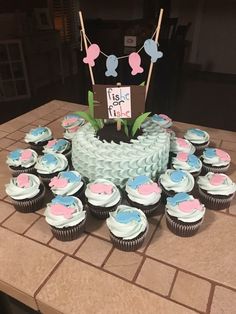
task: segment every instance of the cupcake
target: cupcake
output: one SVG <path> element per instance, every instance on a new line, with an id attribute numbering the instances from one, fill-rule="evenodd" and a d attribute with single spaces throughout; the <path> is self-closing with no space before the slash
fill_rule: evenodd
<path id="1" fill-rule="evenodd" d="M 26 143 L 29 143 L 32 149 L 39 153 L 41 153 L 43 148 L 47 143 L 48 141 L 52 139 L 52 134 L 51 130 L 47 127 L 38 127 L 34 129 L 29 130 L 31 131 L 25 135 L 25 139 L 24 139 Z"/>
<path id="2" fill-rule="evenodd" d="M 66 158 L 67 156 L 67 159 L 71 157 L 71 142 L 65 139 L 53 139 L 48 142 L 47 145 L 45 145 L 43 149 L 43 153 L 59 153 L 65 155 Z"/>
<path id="3" fill-rule="evenodd" d="M 61 171 L 63 172 L 59 172 L 59 174 L 51 179 L 49 185 L 53 194 L 56 196 L 56 195 L 69 196 L 73 196 L 78 197 L 81 201 L 85 201 L 84 200 L 85 182 L 82 179 L 81 175 L 76 171 Z"/>
<path id="4" fill-rule="evenodd" d="M 229 168 L 231 159 L 229 154 L 226 152 L 220 149 L 214 148 L 205 148 L 201 157 L 204 173 L 210 172 L 219 173 L 225 173 Z"/>
<path id="5" fill-rule="evenodd" d="M 209 172 L 204 176 L 199 176 L 197 180 L 199 191 L 201 201 L 205 204 L 206 208 L 218 210 L 224 209 L 229 207 L 231 202 L 234 197 L 236 189 L 236 185 L 226 174 Z"/>
<path id="6" fill-rule="evenodd" d="M 52 199 L 51 203 L 47 204 L 47 206 L 44 214 L 46 221 L 50 226 L 52 232 L 56 239 L 63 241 L 69 241 L 77 239 L 81 235 L 85 228 L 86 218 L 86 212 L 83 208 L 83 204 L 78 198 L 71 196 L 57 196 L 56 198 Z"/>
<path id="7" fill-rule="evenodd" d="M 127 181 L 125 189 L 127 201 L 131 206 L 136 207 L 140 209 L 144 212 L 146 216 L 150 216 L 152 215 L 157 211 L 160 204 L 161 198 L 161 190 L 157 183 L 153 182 L 151 179 L 144 175 L 140 176 L 138 176 Z"/>
<path id="8" fill-rule="evenodd" d="M 35 166 L 35 168 L 37 171 L 37 173 L 42 180 L 45 184 L 48 184 L 53 177 L 58 175 L 59 172 L 63 171 L 68 170 L 68 161 L 64 155 L 60 154 L 49 154 L 49 153 L 43 155 L 39 157 L 37 162 Z"/>
<path id="9" fill-rule="evenodd" d="M 167 226 L 170 231 L 179 236 L 188 237 L 192 236 L 196 234 L 203 221 L 205 212 L 205 205 L 201 204 L 199 200 L 190 195 L 186 193 L 176 193 L 175 196 L 167 198 L 167 201 L 165 213 Z"/>
<path id="10" fill-rule="evenodd" d="M 16 209 L 16 210 L 21 212 L 26 213 L 34 212 L 42 208 L 45 194 L 45 188 L 38 177 L 35 175 L 26 173 L 22 173 L 16 177 L 11 178 L 10 183 L 6 185 L 6 193 L 12 200 L 13 205 Z"/>
<path id="11" fill-rule="evenodd" d="M 17 176 L 22 173 L 36 173 L 36 171 L 34 167 L 37 161 L 38 155 L 34 150 L 30 149 L 18 149 L 13 151 L 8 154 L 6 163 L 7 163 L 10 170 L 13 176 Z"/>
<path id="12" fill-rule="evenodd" d="M 172 119 L 166 115 L 164 114 L 154 114 L 151 118 L 153 122 L 157 123 L 160 126 L 164 128 L 168 128 L 172 126 Z"/>
<path id="13" fill-rule="evenodd" d="M 196 153 L 197 155 L 201 154 L 202 150 L 208 146 L 209 144 L 209 134 L 205 131 L 195 128 L 190 128 L 192 129 L 188 129 L 184 136 L 184 138 L 188 140 L 193 144 L 196 149 Z"/>
<path id="14" fill-rule="evenodd" d="M 77 114 L 69 114 L 65 116 L 62 122 L 62 127 L 65 129 L 64 136 L 65 139 L 72 140 L 73 137 L 77 131 L 80 127 L 80 126 L 84 125 L 85 121 L 84 119 Z"/>
<path id="15" fill-rule="evenodd" d="M 159 179 L 159 183 L 162 189 L 162 190 L 166 196 L 174 196 L 174 194 L 181 192 L 190 192 L 193 190 L 195 182 L 193 177 L 188 171 L 182 170 L 167 169 L 165 173 L 160 175 Z"/>
<path id="16" fill-rule="evenodd" d="M 202 167 L 202 163 L 200 159 L 196 156 L 192 154 L 189 154 L 184 152 L 180 152 L 175 156 L 177 157 L 173 157 L 171 163 L 172 168 L 178 170 L 178 169 L 183 170 L 190 172 L 193 176 L 193 177 L 197 177 L 201 172 Z"/>
<path id="17" fill-rule="evenodd" d="M 121 201 L 121 195 L 119 189 L 110 181 L 103 179 L 98 179 L 88 184 L 86 190 L 85 189 L 86 202 L 91 213 L 91 214 L 97 218 L 104 219 L 109 217 L 109 212 L 116 210 Z"/>
<path id="18" fill-rule="evenodd" d="M 176 137 L 172 139 L 170 145 L 170 152 L 172 153 L 172 157 L 173 156 L 177 155 L 177 153 L 182 152 L 190 154 L 194 154 L 195 150 L 196 150 L 194 146 L 187 140 L 182 138 L 181 138 Z"/>
<path id="19" fill-rule="evenodd" d="M 121 250 L 128 251 L 134 251 L 141 247 L 147 234 L 148 230 L 148 222 L 146 217 L 144 213 L 139 209 L 125 205 L 119 205 L 116 211 L 109 213 L 109 218 L 107 218 L 106 223 L 110 232 L 110 237 L 112 242 L 115 247 Z"/>

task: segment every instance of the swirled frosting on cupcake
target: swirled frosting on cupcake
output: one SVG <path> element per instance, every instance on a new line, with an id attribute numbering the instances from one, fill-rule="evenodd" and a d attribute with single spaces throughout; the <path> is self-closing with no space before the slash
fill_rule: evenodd
<path id="1" fill-rule="evenodd" d="M 41 142 L 47 141 L 51 139 L 52 139 L 52 134 L 51 130 L 47 127 L 38 127 L 34 129 L 31 129 L 29 133 L 26 134 L 25 138 L 25 142 L 28 143 L 33 143 L 37 144 Z"/>
<path id="2" fill-rule="evenodd" d="M 212 172 L 208 172 L 205 176 L 200 176 L 197 181 L 198 185 L 199 185 L 200 189 L 205 190 L 208 194 L 215 195 L 220 195 L 227 196 L 235 193 L 236 189 L 236 184 L 226 175 L 222 173 L 216 174 Z"/>
<path id="3" fill-rule="evenodd" d="M 33 166 L 37 161 L 38 155 L 34 150 L 30 149 L 18 149 L 13 151 L 8 154 L 6 163 L 10 166 L 12 167 L 16 167 L 29 168 Z"/>
<path id="4" fill-rule="evenodd" d="M 125 240 L 130 240 L 135 238 L 147 229 L 148 225 L 147 219 L 144 213 L 140 210 L 136 208 L 127 206 L 125 205 L 119 205 L 116 211 L 112 212 L 109 213 L 109 218 L 107 218 L 106 223 L 111 233 L 117 237 L 122 238 Z"/>
<path id="5" fill-rule="evenodd" d="M 65 116 L 62 121 L 62 126 L 65 130 L 64 137 L 67 139 L 72 139 L 75 133 L 76 133 L 80 126 L 84 125 L 85 121 L 84 119 L 77 114 L 69 114 Z"/>
<path id="6" fill-rule="evenodd" d="M 12 199 L 19 200 L 31 199 L 35 196 L 39 194 L 40 190 L 40 187 L 39 189 L 41 183 L 38 177 L 32 174 L 29 174 L 23 173 L 17 176 L 18 177 L 11 178 L 10 183 L 6 185 L 6 192 Z"/>
<path id="7" fill-rule="evenodd" d="M 59 153 L 63 154 L 65 152 L 70 150 L 71 148 L 71 144 L 68 140 L 64 139 L 52 139 L 54 140 L 50 140 L 44 147 L 43 153 Z"/>
<path id="8" fill-rule="evenodd" d="M 188 171 L 191 173 L 199 172 L 200 171 L 202 167 L 202 163 L 200 159 L 196 156 L 192 154 L 190 154 L 183 152 L 179 152 L 176 157 L 172 158 L 172 167 L 175 169 L 181 169 L 187 171 Z"/>
<path id="9" fill-rule="evenodd" d="M 151 118 L 153 122 L 157 123 L 160 126 L 164 128 L 169 128 L 172 124 L 172 119 L 166 115 L 164 114 L 154 114 Z"/>
<path id="10" fill-rule="evenodd" d="M 86 189 L 85 191 L 85 195 L 87 198 L 89 203 L 95 206 L 104 207 L 110 207 L 116 205 L 120 201 L 121 197 L 119 189 L 114 185 L 111 181 L 103 179 L 98 179 L 88 184 Z"/>
<path id="11" fill-rule="evenodd" d="M 184 138 L 190 141 L 191 143 L 199 145 L 201 144 L 208 143 L 209 141 L 209 134 L 207 132 L 197 128 L 190 128 L 192 129 L 188 129 L 184 136 Z"/>
<path id="12" fill-rule="evenodd" d="M 76 171 L 61 171 L 57 176 L 52 178 L 49 184 L 50 187 L 52 192 L 57 195 L 72 195 L 79 191 L 83 186 L 84 184 L 82 180 L 81 175 Z"/>
<path id="13" fill-rule="evenodd" d="M 167 169 L 167 170 L 164 174 L 160 175 L 159 181 L 162 186 L 163 186 L 165 190 L 170 191 L 172 190 L 177 193 L 180 192 L 191 192 L 194 186 L 194 179 L 192 175 L 188 172 L 183 170 L 177 170 Z"/>
<path id="14" fill-rule="evenodd" d="M 68 165 L 68 162 L 65 156 L 61 154 L 51 154 L 47 153 L 49 154 L 45 154 L 39 157 L 37 162 L 35 166 L 36 169 L 39 174 L 49 174 L 62 171 L 67 169 Z"/>
<path id="15" fill-rule="evenodd" d="M 226 152 L 220 149 L 214 148 L 205 148 L 201 157 L 203 162 L 206 164 L 216 167 L 220 167 L 222 166 L 224 167 L 229 165 L 231 160 L 230 155 Z"/>
<path id="16" fill-rule="evenodd" d="M 63 228 L 75 226 L 84 220 L 86 216 L 86 213 L 84 209 L 83 211 L 83 205 L 81 201 L 77 198 L 72 196 L 57 196 L 56 198 L 52 199 L 51 203 L 47 204 L 47 206 L 44 214 L 47 222 L 50 225 L 57 228 Z"/>
<path id="17" fill-rule="evenodd" d="M 136 203 L 138 203 L 144 205 L 151 205 L 155 204 L 160 200 L 161 194 L 161 190 L 157 183 L 153 182 L 149 177 L 142 175 L 144 176 L 138 176 L 134 178 L 129 179 L 127 182 L 125 189 L 130 200 Z"/>
<path id="18" fill-rule="evenodd" d="M 196 149 L 195 148 L 188 140 L 181 138 L 176 137 L 172 139 L 171 140 L 170 147 L 170 151 L 173 153 L 177 154 L 179 152 L 184 152 L 189 154 L 193 154 L 194 153 Z"/>
<path id="19" fill-rule="evenodd" d="M 194 198 L 194 197 L 186 193 L 176 193 L 175 196 L 167 198 L 166 211 L 170 216 L 174 217 L 183 222 L 190 223 L 192 223 L 198 221 L 202 219 L 205 213 L 205 206 L 199 202 L 199 200 Z"/>

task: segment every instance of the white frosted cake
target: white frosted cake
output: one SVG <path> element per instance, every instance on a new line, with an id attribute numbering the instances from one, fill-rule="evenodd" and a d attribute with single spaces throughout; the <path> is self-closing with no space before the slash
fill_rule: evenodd
<path id="1" fill-rule="evenodd" d="M 155 179 L 158 174 L 165 172 L 168 163 L 170 143 L 170 134 L 150 119 L 142 125 L 143 134 L 134 139 L 129 143 L 120 142 L 119 144 L 113 142 L 109 143 L 98 139 L 92 126 L 88 123 L 81 127 L 80 128 L 75 135 L 72 142 L 72 162 L 74 167 L 82 176 L 87 177 L 90 181 L 101 178 L 112 181 L 115 184 L 121 187 L 125 186 L 126 182 L 130 177 L 134 177 L 140 175 L 146 175 L 153 179 Z"/>

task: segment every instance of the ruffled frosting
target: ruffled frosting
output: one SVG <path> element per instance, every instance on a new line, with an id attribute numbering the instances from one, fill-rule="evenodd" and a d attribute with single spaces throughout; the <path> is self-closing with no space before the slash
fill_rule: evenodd
<path id="1" fill-rule="evenodd" d="M 196 128 L 192 128 L 188 130 L 187 131 L 184 136 L 184 138 L 188 140 L 192 143 L 195 144 L 199 144 L 208 143 L 209 141 L 209 134 L 205 131 Z"/>
<path id="2" fill-rule="evenodd" d="M 202 156 L 201 157 L 204 163 L 212 166 L 219 167 L 223 166 L 227 166 L 229 165 L 231 160 L 230 155 L 226 152 L 220 149 L 214 148 L 206 148 L 203 152 Z"/>
<path id="3" fill-rule="evenodd" d="M 198 172 L 200 171 L 202 167 L 202 163 L 200 159 L 196 156 L 195 155 L 182 152 L 179 152 L 176 157 L 172 158 L 172 165 L 174 169 L 181 169 L 187 171 L 188 171 L 191 173 Z"/>
<path id="4" fill-rule="evenodd" d="M 46 220 L 48 224 L 57 228 L 71 227 L 76 225 L 83 221 L 86 217 L 86 213 L 83 209 L 83 205 L 81 201 L 77 198 L 72 196 L 57 196 L 56 198 L 52 199 L 51 203 L 47 204 L 47 206 L 44 214 Z"/>
<path id="5" fill-rule="evenodd" d="M 181 170 L 176 170 L 168 169 L 164 174 L 160 175 L 159 181 L 164 188 L 168 191 L 172 190 L 177 193 L 180 192 L 191 192 L 194 186 L 194 179 L 192 175 L 187 171 Z"/>
<path id="6" fill-rule="evenodd" d="M 52 137 L 52 131 L 47 127 L 41 127 L 41 126 L 34 129 L 31 129 L 29 133 L 26 134 L 25 138 L 25 142 L 28 143 L 33 143 L 38 144 L 38 143 L 46 141 L 51 139 Z"/>
<path id="7" fill-rule="evenodd" d="M 236 189 L 236 185 L 227 175 L 220 173 L 221 174 L 216 174 L 212 172 L 208 172 L 205 176 L 199 176 L 197 182 L 200 188 L 204 190 L 209 194 L 214 195 L 222 195 L 227 196 L 235 193 Z"/>
<path id="8" fill-rule="evenodd" d="M 53 194 L 60 195 L 72 195 L 79 191 L 83 186 L 84 184 L 81 178 L 81 175 L 76 171 L 61 171 L 57 176 L 52 178 L 49 184 L 53 193 Z"/>
<path id="9" fill-rule="evenodd" d="M 30 149 L 18 149 L 13 151 L 8 154 L 6 163 L 10 166 L 15 167 L 29 168 L 34 165 L 37 161 L 38 155 L 34 150 Z"/>
<path id="10" fill-rule="evenodd" d="M 170 151 L 176 154 L 179 152 L 184 152 L 189 154 L 193 154 L 194 153 L 196 149 L 195 148 L 188 140 L 181 138 L 176 137 L 172 139 L 171 140 L 170 147 Z"/>
<path id="11" fill-rule="evenodd" d="M 139 176 L 128 180 L 125 189 L 130 200 L 136 203 L 148 206 L 151 205 L 155 204 L 160 200 L 161 194 L 161 190 L 157 183 L 153 182 L 151 179 L 146 176 Z"/>
<path id="12" fill-rule="evenodd" d="M 175 196 L 167 198 L 166 210 L 169 215 L 173 217 L 175 217 L 182 222 L 191 223 L 198 221 L 203 218 L 203 217 L 205 213 L 205 206 L 199 202 L 199 200 L 194 198 L 194 197 L 186 193 L 176 193 Z"/>
<path id="13" fill-rule="evenodd" d="M 68 165 L 68 163 L 67 159 L 64 155 L 60 154 L 51 154 L 47 153 L 49 154 L 45 154 L 39 157 L 37 163 L 36 162 L 35 168 L 39 174 L 49 174 L 62 171 L 67 169 Z"/>
<path id="14" fill-rule="evenodd" d="M 103 179 L 98 179 L 88 184 L 86 189 L 85 191 L 85 195 L 87 198 L 89 203 L 95 206 L 104 207 L 111 207 L 115 205 L 120 201 L 121 197 L 119 189 L 110 181 Z"/>
<path id="15" fill-rule="evenodd" d="M 41 183 L 38 177 L 32 174 L 28 174 L 24 173 L 17 176 L 18 177 L 11 178 L 10 183 L 6 185 L 6 193 L 13 199 L 18 200 L 31 199 L 35 196 L 39 194 L 40 190 L 40 187 L 39 189 Z"/>
<path id="16" fill-rule="evenodd" d="M 71 143 L 68 140 L 64 139 L 54 139 L 50 141 L 44 147 L 44 148 L 43 152 L 46 153 L 62 153 L 62 155 L 65 151 L 69 151 L 71 147 Z"/>
<path id="17" fill-rule="evenodd" d="M 166 115 L 164 114 L 154 114 L 151 118 L 153 122 L 157 123 L 160 126 L 164 128 L 169 128 L 172 124 L 172 119 Z"/>
<path id="18" fill-rule="evenodd" d="M 113 234 L 117 237 L 122 238 L 125 240 L 130 240 L 136 238 L 136 237 L 147 229 L 148 225 L 147 219 L 144 213 L 140 210 L 136 208 L 127 206 L 125 205 L 119 205 L 116 211 L 112 212 L 109 213 L 109 218 L 107 218 L 106 223 L 108 227 L 112 234 Z"/>

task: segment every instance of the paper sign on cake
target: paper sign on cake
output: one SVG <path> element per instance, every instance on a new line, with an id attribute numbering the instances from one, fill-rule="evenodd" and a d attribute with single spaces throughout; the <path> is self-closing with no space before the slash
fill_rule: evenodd
<path id="1" fill-rule="evenodd" d="M 111 88 L 106 88 L 108 114 L 109 119 L 122 118 L 131 118 L 131 91 L 130 87 L 115 87 L 113 88 L 109 87 Z"/>

